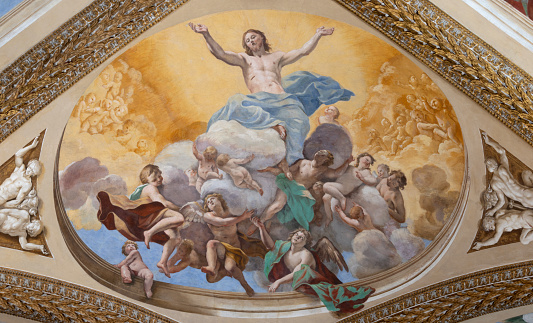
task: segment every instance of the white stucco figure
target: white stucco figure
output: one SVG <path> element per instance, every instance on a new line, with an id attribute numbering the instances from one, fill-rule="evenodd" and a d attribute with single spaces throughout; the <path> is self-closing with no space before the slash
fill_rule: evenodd
<path id="1" fill-rule="evenodd" d="M 533 240 L 533 209 L 528 209 L 524 210 L 500 210 L 496 212 L 495 216 L 484 216 L 482 226 L 485 231 L 495 231 L 494 236 L 483 242 L 475 242 L 473 249 L 478 250 L 482 247 L 496 244 L 500 239 L 503 233 L 512 231 L 518 229 L 522 229 L 520 239 L 520 243 L 527 244 Z"/>
<path id="2" fill-rule="evenodd" d="M 34 237 L 40 234 L 43 229 L 42 221 L 34 219 L 30 221 L 30 215 L 36 214 L 37 210 L 34 208 L 28 209 L 5 208 L 0 210 L 0 232 L 6 234 L 19 238 L 19 243 L 24 250 L 40 250 L 44 255 L 48 254 L 44 245 L 39 245 L 27 242 L 27 236 Z"/>
<path id="3" fill-rule="evenodd" d="M 0 186 L 0 207 L 5 208 L 11 208 L 18 207 L 22 201 L 23 201 L 33 188 L 31 177 L 39 175 L 41 172 L 41 163 L 36 159 L 30 160 L 26 166 L 23 161 L 23 156 L 38 145 L 38 137 L 36 137 L 30 145 L 19 150 L 15 155 L 15 168 L 10 176 L 6 179 L 3 182 Z"/>
<path id="4" fill-rule="evenodd" d="M 493 174 L 490 184 L 490 186 L 494 192 L 498 197 L 498 201 L 495 206 L 490 209 L 486 212 L 485 216 L 491 217 L 506 204 L 506 198 L 519 202 L 526 208 L 533 208 L 533 187 L 529 187 L 521 184 L 515 179 L 509 169 L 509 163 L 505 149 L 489 138 L 485 132 L 481 133 L 486 144 L 494 148 L 494 150 L 498 153 L 500 162 L 499 164 L 494 158 L 490 157 L 485 159 L 485 163 L 488 171 Z"/>

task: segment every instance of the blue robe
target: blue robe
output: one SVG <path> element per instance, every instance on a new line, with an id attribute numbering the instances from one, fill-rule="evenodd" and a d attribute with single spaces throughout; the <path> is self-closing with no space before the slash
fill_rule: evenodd
<path id="1" fill-rule="evenodd" d="M 213 115 L 208 124 L 208 130 L 216 122 L 220 120 L 235 120 L 246 128 L 259 130 L 281 125 L 285 128 L 287 133 L 286 142 L 286 160 L 290 165 L 303 157 L 303 145 L 310 128 L 309 118 L 322 104 L 329 105 L 341 101 L 348 101 L 354 93 L 341 87 L 339 83 L 329 77 L 321 76 L 312 72 L 300 71 L 290 74 L 282 79 L 282 85 L 286 93 L 276 94 L 265 92 L 260 92 L 247 95 L 237 94 L 229 98 L 227 104 Z"/>

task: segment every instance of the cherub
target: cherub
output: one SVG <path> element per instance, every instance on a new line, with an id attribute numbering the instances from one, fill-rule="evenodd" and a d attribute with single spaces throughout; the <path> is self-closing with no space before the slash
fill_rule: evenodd
<path id="1" fill-rule="evenodd" d="M 390 216 L 395 220 L 400 223 L 405 223 L 405 211 L 404 200 L 402 194 L 400 190 L 403 190 L 407 183 L 407 180 L 403 172 L 397 170 L 393 170 L 387 178 L 382 180 L 376 187 L 380 194 L 388 204 L 388 211 Z"/>
<path id="2" fill-rule="evenodd" d="M 393 139 L 392 135 L 395 130 L 396 130 L 392 124 L 391 123 L 389 119 L 385 118 L 384 117 L 381 121 L 381 125 L 384 127 L 383 136 L 383 140 L 386 145 L 390 145 Z"/>
<path id="3" fill-rule="evenodd" d="M 376 229 L 373 224 L 371 217 L 362 206 L 354 202 L 353 201 L 353 205 L 350 210 L 349 215 L 346 215 L 339 205 L 336 205 L 335 208 L 336 212 L 338 213 L 340 217 L 346 224 L 355 229 L 359 232 L 361 232 L 365 230 L 369 230 Z"/>
<path id="4" fill-rule="evenodd" d="M 411 143 L 412 143 L 412 139 L 409 135 L 406 130 L 406 118 L 403 116 L 397 116 L 395 124 L 396 130 L 390 135 L 395 137 L 392 142 L 391 146 L 391 150 L 390 154 L 396 154 L 400 150 L 404 148 Z"/>
<path id="5" fill-rule="evenodd" d="M 224 267 L 241 285 L 245 290 L 248 296 L 253 296 L 255 293 L 246 281 L 242 272 L 248 261 L 248 257 L 241 248 L 241 243 L 237 231 L 237 223 L 250 218 L 255 212 L 247 210 L 239 216 L 232 216 L 226 203 L 221 195 L 216 193 L 207 195 L 204 203 L 204 207 L 208 212 L 204 214 L 203 219 L 207 224 L 214 236 L 214 239 L 208 241 L 206 255 L 207 265 L 201 268 L 202 272 L 216 276 L 217 258 L 224 262 Z"/>
<path id="6" fill-rule="evenodd" d="M 329 123 L 329 124 L 333 124 L 340 125 L 337 119 L 340 115 L 338 108 L 332 105 L 332 106 L 327 107 L 324 111 L 324 115 L 318 117 L 318 121 L 319 125 Z"/>
<path id="7" fill-rule="evenodd" d="M 148 145 L 148 140 L 144 138 L 140 138 L 137 143 L 137 148 L 133 151 L 140 156 L 149 156 L 151 152 Z"/>
<path id="8" fill-rule="evenodd" d="M 306 230 L 302 228 L 293 231 L 289 234 L 288 241 L 274 241 L 259 218 L 253 218 L 252 222 L 259 229 L 261 238 L 265 246 L 270 250 L 265 259 L 265 273 L 268 279 L 272 283 L 269 287 L 269 292 L 275 292 L 281 284 L 291 283 L 293 289 L 307 294 L 318 296 L 330 311 L 352 312 L 361 309 L 362 305 L 375 290 L 366 287 L 348 288 L 336 285 L 342 284 L 335 274 L 325 267 L 323 261 L 334 261 L 341 270 L 348 270 L 348 267 L 342 255 L 326 237 L 321 238 L 309 251 L 311 243 L 311 234 Z M 329 292 L 324 294 L 324 288 Z"/>
<path id="9" fill-rule="evenodd" d="M 154 202 L 160 202 L 166 209 L 162 211 L 161 216 L 157 217 L 149 230 L 144 231 L 144 241 L 148 249 L 150 248 L 149 244 L 152 236 L 160 232 L 164 232 L 169 238 L 163 246 L 163 250 L 161 260 L 157 263 L 157 267 L 163 270 L 166 276 L 170 277 L 167 266 L 167 262 L 171 254 L 175 248 L 181 241 L 178 228 L 183 224 L 184 220 L 183 214 L 179 213 L 180 208 L 176 205 L 168 200 L 159 192 L 159 188 L 162 184 L 163 180 L 162 173 L 158 166 L 150 164 L 144 167 L 139 175 L 142 185 L 137 188 L 134 193 L 130 195 L 131 201 L 145 197 Z"/>
<path id="10" fill-rule="evenodd" d="M 151 298 L 153 294 L 151 289 L 153 284 L 153 274 L 146 265 L 143 261 L 137 245 L 134 241 L 129 240 L 124 243 L 122 249 L 122 253 L 127 257 L 118 264 L 115 265 L 115 267 L 120 269 L 122 279 L 123 283 L 127 284 L 132 283 L 132 274 L 140 277 L 144 279 L 144 290 L 147 298 Z"/>
<path id="11" fill-rule="evenodd" d="M 380 136 L 379 132 L 375 129 L 373 128 L 369 130 L 369 138 L 367 142 L 367 150 L 371 153 L 376 153 L 380 151 L 388 151 L 387 147 Z"/>
<path id="12" fill-rule="evenodd" d="M 201 193 L 201 189 L 203 185 L 207 180 L 214 179 L 222 179 L 222 175 L 218 171 L 216 164 L 217 152 L 216 148 L 212 146 L 207 147 L 201 155 L 198 151 L 195 142 L 193 142 L 192 150 L 194 155 L 199 163 L 197 173 L 198 177 L 196 183 L 196 188 L 199 193 Z"/>
<path id="13" fill-rule="evenodd" d="M 425 130 L 433 130 L 433 133 L 440 137 L 444 139 L 449 139 L 456 144 L 462 148 L 462 145 L 457 137 L 457 125 L 449 110 L 445 107 L 442 98 L 435 98 L 431 101 L 430 105 L 433 110 L 434 115 L 437 120 L 438 124 L 427 124 L 422 128 Z"/>
<path id="14" fill-rule="evenodd" d="M 390 168 L 388 165 L 384 164 L 379 164 L 377 167 L 377 183 L 375 184 L 379 184 L 383 179 L 388 177 L 390 172 Z"/>
<path id="15" fill-rule="evenodd" d="M 337 199 L 340 203 L 342 209 L 346 210 L 346 195 L 350 193 L 358 187 L 363 184 L 375 186 L 378 180 L 371 174 L 370 167 L 376 161 L 368 152 L 357 155 L 357 161 L 355 166 L 349 166 L 343 174 L 337 178 L 336 182 L 328 182 L 324 184 L 324 192 L 327 194 L 323 197 L 327 219 L 326 227 L 333 220 L 331 207 L 332 199 L 333 198 Z"/>
<path id="16" fill-rule="evenodd" d="M 75 117 L 79 118 L 80 122 L 82 122 L 89 116 L 95 112 L 98 108 L 95 104 L 96 100 L 96 95 L 92 92 L 86 95 L 83 99 L 83 101 L 81 98 L 76 108 Z"/>
<path id="17" fill-rule="evenodd" d="M 135 124 L 133 120 L 129 119 L 123 123 L 123 125 L 122 129 L 117 130 L 116 135 L 116 140 L 121 144 L 125 146 L 133 137 L 135 126 Z"/>
<path id="18" fill-rule="evenodd" d="M 105 99 L 100 102 L 100 107 L 91 115 L 84 120 L 81 125 L 80 132 L 87 132 L 92 135 L 100 133 L 103 131 L 104 124 L 103 121 L 104 118 L 109 117 L 109 112 L 112 107 L 112 100 Z"/>
<path id="19" fill-rule="evenodd" d="M 228 154 L 220 154 L 216 160 L 216 164 L 220 170 L 225 172 L 230 175 L 234 182 L 235 186 L 242 188 L 246 188 L 258 191 L 261 196 L 263 195 L 263 191 L 260 185 L 253 179 L 248 170 L 240 165 L 248 163 L 253 160 L 255 156 L 253 154 L 247 158 L 243 159 L 236 159 L 230 158 Z"/>

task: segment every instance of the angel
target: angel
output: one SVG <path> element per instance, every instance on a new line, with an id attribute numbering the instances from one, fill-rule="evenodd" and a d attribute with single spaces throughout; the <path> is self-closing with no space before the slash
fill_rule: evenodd
<path id="1" fill-rule="evenodd" d="M 216 163 L 219 169 L 229 174 L 233 180 L 235 185 L 240 188 L 247 188 L 252 190 L 256 190 L 262 197 L 263 191 L 260 185 L 253 179 L 248 170 L 240 165 L 248 163 L 252 161 L 255 157 L 253 154 L 246 158 L 242 159 L 238 159 L 232 158 L 227 154 L 219 154 L 216 160 Z"/>
<path id="2" fill-rule="evenodd" d="M 292 283 L 292 287 L 299 292 L 318 296 L 329 311 L 353 312 L 361 309 L 364 303 L 375 290 L 369 287 L 338 286 L 343 283 L 324 265 L 323 261 L 335 261 L 341 270 L 348 271 L 348 267 L 342 255 L 326 237 L 321 238 L 310 250 L 311 236 L 310 232 L 302 228 L 296 230 L 290 233 L 287 241 L 278 240 L 274 242 L 262 222 L 256 217 L 251 220 L 260 232 L 261 239 L 269 251 L 265 259 L 265 273 L 271 283 L 269 287 L 269 292 L 275 292 L 282 283 Z"/>

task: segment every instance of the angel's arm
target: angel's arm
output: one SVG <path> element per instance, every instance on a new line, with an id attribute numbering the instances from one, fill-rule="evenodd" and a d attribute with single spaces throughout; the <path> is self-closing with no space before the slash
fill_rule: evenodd
<path id="1" fill-rule="evenodd" d="M 172 273 L 176 273 L 181 271 L 188 267 L 190 265 L 191 261 L 190 259 L 185 259 L 187 260 L 182 259 L 177 265 L 169 266 L 169 272 Z"/>
<path id="2" fill-rule="evenodd" d="M 274 249 L 275 243 L 269 234 L 264 225 L 261 221 L 259 217 L 255 217 L 251 219 L 251 220 L 254 225 L 259 228 L 261 240 L 266 247 L 267 249 L 272 250 Z"/>
<path id="3" fill-rule="evenodd" d="M 211 224 L 217 226 L 227 226 L 236 224 L 244 220 L 249 218 L 254 214 L 254 210 L 245 210 L 241 215 L 236 217 L 232 216 L 225 218 L 220 217 L 215 215 L 214 214 L 213 212 L 209 212 L 204 215 L 204 221 L 209 224 Z"/>
<path id="4" fill-rule="evenodd" d="M 250 162 L 254 159 L 255 155 L 253 154 L 248 157 L 243 159 L 235 159 L 233 160 L 235 163 L 240 165 L 245 164 Z"/>

